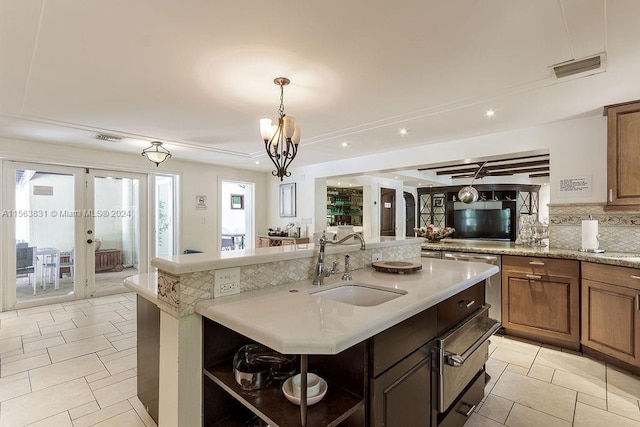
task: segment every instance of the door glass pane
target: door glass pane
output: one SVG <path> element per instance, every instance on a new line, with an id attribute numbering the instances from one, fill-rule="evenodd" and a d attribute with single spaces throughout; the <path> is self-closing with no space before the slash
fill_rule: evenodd
<path id="1" fill-rule="evenodd" d="M 74 175 L 33 170 L 17 169 L 15 176 L 15 215 L 16 237 L 16 302 L 22 302 L 40 298 L 73 294 L 75 269 L 74 229 L 76 214 L 74 203 Z"/>
<path id="2" fill-rule="evenodd" d="M 94 180 L 94 220 L 93 241 L 95 273 L 95 287 L 97 294 L 124 291 L 123 280 L 127 277 L 139 273 L 139 216 L 138 212 L 139 196 L 139 180 L 135 179 L 105 176 L 96 176 Z"/>
<path id="3" fill-rule="evenodd" d="M 174 195 L 174 182 L 175 180 L 173 176 L 162 176 L 158 175 L 156 178 L 156 207 L 155 211 L 156 215 L 156 256 L 167 256 L 175 254 L 175 239 L 174 214 L 175 210 Z"/>

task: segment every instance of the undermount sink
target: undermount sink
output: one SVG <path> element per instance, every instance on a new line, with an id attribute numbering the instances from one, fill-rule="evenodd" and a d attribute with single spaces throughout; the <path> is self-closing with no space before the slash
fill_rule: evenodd
<path id="1" fill-rule="evenodd" d="M 355 282 L 351 283 L 350 282 L 328 288 L 311 292 L 310 294 L 340 302 L 352 305 L 367 307 L 376 306 L 394 299 L 406 294 L 407 292 L 403 290 L 382 287 Z"/>

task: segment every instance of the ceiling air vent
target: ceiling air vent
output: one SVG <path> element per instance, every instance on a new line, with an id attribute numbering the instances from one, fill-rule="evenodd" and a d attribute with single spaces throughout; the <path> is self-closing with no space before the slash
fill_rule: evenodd
<path id="1" fill-rule="evenodd" d="M 559 79 L 594 70 L 597 70 L 603 67 L 603 55 L 599 55 L 591 57 L 568 62 L 552 66 L 552 69 L 555 77 Z"/>
<path id="2" fill-rule="evenodd" d="M 96 139 L 103 141 L 112 142 L 118 142 L 122 139 L 120 137 L 111 135 L 104 134 L 98 133 L 100 134 L 96 134 Z"/>

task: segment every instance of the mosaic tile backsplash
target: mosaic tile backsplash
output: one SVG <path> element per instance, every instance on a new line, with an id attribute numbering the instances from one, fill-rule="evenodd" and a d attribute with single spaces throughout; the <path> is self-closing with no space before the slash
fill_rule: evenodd
<path id="1" fill-rule="evenodd" d="M 199 301 L 213 298 L 214 278 L 214 270 L 184 274 L 177 276 L 171 275 L 165 272 L 160 272 L 158 298 L 164 310 L 176 317 L 186 316 L 195 313 L 195 304 Z M 317 253 L 310 257 L 243 266 L 240 269 L 240 293 L 305 280 L 311 281 L 315 273 L 315 268 L 317 257 Z M 419 239 L 415 244 L 353 251 L 333 254 L 329 253 L 325 254 L 325 265 L 330 268 L 337 261 L 336 274 L 341 276 L 344 270 L 344 257 L 347 252 L 350 256 L 350 270 L 357 270 L 371 265 L 371 261 L 373 253 L 381 253 L 384 261 L 403 261 L 420 262 L 421 248 L 421 243 Z"/>
<path id="2" fill-rule="evenodd" d="M 621 252 L 640 253 L 640 212 L 626 211 L 604 211 L 604 204 L 579 204 L 555 205 L 551 204 L 549 208 L 549 236 L 550 246 L 554 248 L 578 250 L 582 247 L 581 236 L 582 220 L 587 220 L 591 214 L 593 219 L 598 220 L 599 247 L 610 252 Z"/>

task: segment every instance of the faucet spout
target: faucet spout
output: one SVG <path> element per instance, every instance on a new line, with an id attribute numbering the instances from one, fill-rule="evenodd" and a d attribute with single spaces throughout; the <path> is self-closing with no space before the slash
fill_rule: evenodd
<path id="1" fill-rule="evenodd" d="M 365 250 L 366 248 L 366 244 L 364 239 L 360 233 L 355 233 L 355 232 L 347 235 L 341 239 L 337 241 L 327 241 L 324 243 L 335 244 L 333 245 L 341 244 L 348 240 L 352 238 L 356 238 L 360 240 L 360 246 L 361 244 L 360 250 Z M 324 237 L 324 232 L 323 235 Z"/>
<path id="2" fill-rule="evenodd" d="M 365 250 L 366 246 L 364 238 L 358 233 L 351 233 L 337 241 L 328 241 L 324 231 L 319 241 L 319 250 L 314 279 L 312 283 L 315 285 L 319 286 L 323 285 L 325 277 L 329 277 L 335 270 L 337 262 L 334 262 L 331 270 L 326 270 L 324 263 L 324 257 L 326 244 L 331 244 L 335 245 L 344 243 L 349 239 L 354 237 L 360 239 L 360 250 Z"/>

